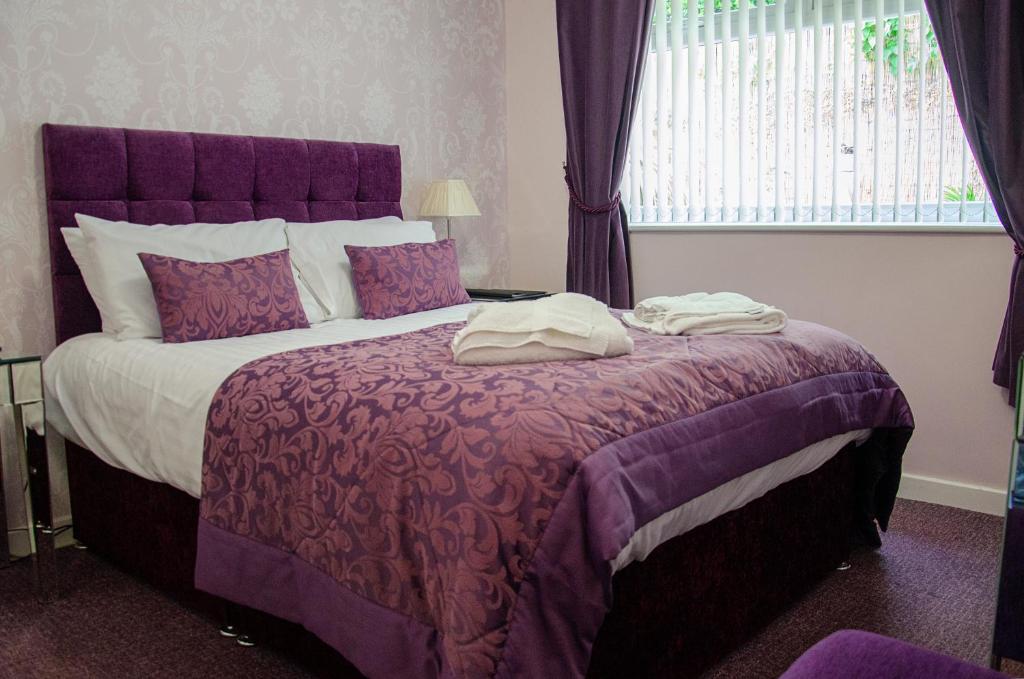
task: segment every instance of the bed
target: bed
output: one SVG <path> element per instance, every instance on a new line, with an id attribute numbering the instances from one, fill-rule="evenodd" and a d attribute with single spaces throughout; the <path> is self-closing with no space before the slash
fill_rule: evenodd
<path id="1" fill-rule="evenodd" d="M 76 538 L 123 568 L 207 608 L 224 599 L 271 616 L 249 615 L 266 638 L 315 647 L 331 671 L 374 676 L 523 676 L 549 674 L 600 676 L 696 676 L 844 559 L 853 541 L 877 543 L 876 525 L 885 527 L 899 481 L 901 457 L 914 423 L 899 388 L 858 344 L 828 329 L 797 323 L 785 338 L 754 343 L 748 338 L 670 343 L 638 335 L 642 351 L 622 362 L 585 362 L 514 373 L 524 388 L 499 390 L 511 373 L 488 373 L 482 393 L 510 406 L 496 431 L 527 431 L 512 421 L 519 412 L 559 414 L 577 398 L 570 422 L 594 441 L 552 463 L 559 483 L 534 483 L 526 528 L 529 558 L 500 540 L 487 549 L 463 551 L 432 575 L 445 582 L 477 577 L 464 562 L 490 563 L 500 554 L 502 577 L 488 580 L 498 602 L 481 604 L 481 620 L 458 621 L 466 638 L 457 644 L 450 619 L 443 635 L 427 623 L 434 604 L 418 600 L 436 590 L 408 584 L 425 575 L 419 552 L 448 549 L 413 541 L 394 558 L 406 576 L 381 585 L 392 564 L 376 555 L 371 568 L 331 561 L 338 541 L 313 552 L 241 531 L 238 505 L 259 501 L 236 493 L 232 450 L 247 425 L 229 417 L 268 388 L 260 381 L 285 371 L 301 382 L 328 365 L 335 375 L 389 374 L 392 382 L 415 383 L 414 399 L 471 384 L 484 373 L 452 371 L 444 351 L 469 309 L 454 307 L 378 321 L 331 321 L 308 329 L 170 347 L 152 339 L 120 342 L 98 334 L 99 316 L 60 234 L 77 212 L 143 224 L 240 221 L 275 216 L 295 222 L 401 216 L 401 162 L 397 146 L 44 125 L 43 134 L 57 349 L 47 361 L 51 423 L 68 438 L 68 468 Z M 445 435 L 403 441 L 404 449 L 423 448 L 414 465 L 444 452 Z M 333 384 L 334 395 L 372 397 L 365 384 Z M 637 401 L 613 417 L 586 403 L 610 408 L 611 396 Z M 662 408 L 642 404 L 651 380 L 662 384 Z M 301 624 L 354 664 L 348 662 L 281 620 Z M 464 403 L 458 419 L 443 432 L 471 432 Z M 435 608 L 474 618 L 475 612 L 459 601 Z M 668 449 L 689 451 L 695 468 L 682 469 Z M 544 407 L 528 410 L 520 392 L 532 390 Z M 328 513 L 313 520 L 332 524 L 330 539 L 346 540 Z M 705 370 L 685 379 L 675 369 L 684 365 Z M 302 506 L 304 498 L 275 497 L 276 504 Z M 477 525 L 468 543 L 489 544 Z M 594 574 L 565 585 L 566 572 Z M 326 572 L 338 581 L 308 588 Z M 469 494 L 510 492 L 508 484 Z M 295 490 L 287 474 L 273 483 Z M 538 443 L 514 451 L 529 457 Z M 701 383 L 701 392 L 673 398 Z"/>

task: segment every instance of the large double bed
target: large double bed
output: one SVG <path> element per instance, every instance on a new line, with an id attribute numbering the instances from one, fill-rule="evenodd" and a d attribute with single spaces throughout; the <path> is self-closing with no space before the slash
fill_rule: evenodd
<path id="1" fill-rule="evenodd" d="M 305 329 L 181 344 L 146 338 L 120 340 L 101 333 L 99 315 L 61 233 L 78 213 L 139 224 L 228 223 L 276 216 L 295 223 L 401 216 L 401 160 L 396 146 L 46 125 L 43 133 L 57 348 L 45 364 L 49 420 L 68 440 L 68 466 L 76 539 L 125 569 L 208 609 L 226 601 L 253 612 L 245 624 L 288 645 L 315 643 L 283 621 L 299 624 L 334 650 L 321 654 L 332 673 L 375 676 L 696 676 L 843 560 L 854 542 L 875 543 L 891 512 L 913 419 L 898 386 L 866 350 L 836 331 L 797 321 L 776 336 L 665 338 L 632 331 L 637 351 L 621 358 L 514 366 L 455 366 L 449 345 L 472 305 L 459 305 L 381 320 L 335 319 Z"/>

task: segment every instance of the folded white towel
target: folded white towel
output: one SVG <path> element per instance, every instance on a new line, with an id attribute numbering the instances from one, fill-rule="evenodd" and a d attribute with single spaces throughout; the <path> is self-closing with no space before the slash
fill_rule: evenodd
<path id="1" fill-rule="evenodd" d="M 648 322 L 652 322 L 663 316 L 674 301 L 679 299 L 679 297 L 663 296 L 658 296 L 645 299 L 638 303 L 633 311 L 633 316 L 640 321 Z"/>
<path id="2" fill-rule="evenodd" d="M 633 350 L 633 343 L 622 323 L 610 314 L 606 306 L 590 297 L 573 293 L 563 293 L 536 300 L 506 303 L 488 303 L 479 305 L 472 310 L 466 327 L 457 333 L 452 343 L 455 362 L 462 365 L 489 365 L 600 358 L 627 354 Z"/>
<path id="3" fill-rule="evenodd" d="M 748 334 L 766 334 L 779 332 L 786 326 L 787 315 L 780 309 L 758 302 L 738 293 L 724 292 L 711 294 L 700 292 L 681 296 L 648 298 L 639 303 L 634 312 L 625 314 L 622 319 L 628 324 L 657 334 L 670 335 Z"/>
<path id="4" fill-rule="evenodd" d="M 691 316 L 705 316 L 720 313 L 757 313 L 767 306 L 738 293 L 720 292 L 711 294 L 704 292 L 696 292 L 678 296 L 658 296 L 645 299 L 638 303 L 633 313 L 635 318 L 642 321 L 651 322 L 659 320 L 669 313 Z"/>

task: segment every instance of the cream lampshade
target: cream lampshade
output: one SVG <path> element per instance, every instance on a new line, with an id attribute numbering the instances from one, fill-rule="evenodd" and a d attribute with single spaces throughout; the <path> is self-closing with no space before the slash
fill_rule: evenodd
<path id="1" fill-rule="evenodd" d="M 450 225 L 451 217 L 468 216 L 480 216 L 480 212 L 465 181 L 460 179 L 447 179 L 433 182 L 428 188 L 422 203 L 420 213 L 421 217 L 445 217 L 447 224 L 447 237 L 450 238 L 451 232 Z"/>

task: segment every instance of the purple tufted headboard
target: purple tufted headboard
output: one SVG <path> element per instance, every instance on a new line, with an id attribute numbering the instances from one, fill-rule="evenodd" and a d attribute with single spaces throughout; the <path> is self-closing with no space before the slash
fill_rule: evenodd
<path id="1" fill-rule="evenodd" d="M 52 278 L 57 344 L 77 335 L 101 330 L 98 313 L 59 231 L 64 227 L 77 227 L 73 215 L 78 212 L 113 220 L 125 220 L 142 224 L 226 223 L 276 217 L 296 222 L 370 218 L 391 215 L 401 217 L 401 160 L 398 146 L 308 140 L 43 124 L 42 133 Z"/>

